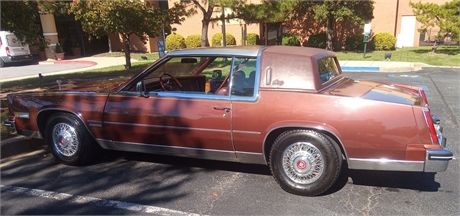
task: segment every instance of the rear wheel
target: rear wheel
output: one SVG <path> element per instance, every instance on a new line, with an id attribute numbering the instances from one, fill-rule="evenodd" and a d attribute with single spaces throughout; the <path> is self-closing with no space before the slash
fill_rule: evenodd
<path id="1" fill-rule="evenodd" d="M 74 115 L 67 113 L 57 113 L 50 117 L 46 125 L 46 141 L 54 157 L 64 163 L 70 165 L 82 165 L 89 162 L 95 158 L 99 150 L 98 145 L 94 140 L 81 121 Z"/>
<path id="2" fill-rule="evenodd" d="M 5 65 L 4 61 L 0 58 L 0 67 L 4 67 Z"/>
<path id="3" fill-rule="evenodd" d="M 306 196 L 314 196 L 323 193 L 333 185 L 340 173 L 341 163 L 340 155 L 332 143 L 322 134 L 312 130 L 291 130 L 283 133 L 276 139 L 270 153 L 270 169 L 275 179 L 284 190 L 290 193 Z"/>

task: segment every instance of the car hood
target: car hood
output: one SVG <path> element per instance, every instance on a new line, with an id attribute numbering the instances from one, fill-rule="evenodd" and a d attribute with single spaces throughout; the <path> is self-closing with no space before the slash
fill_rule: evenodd
<path id="1" fill-rule="evenodd" d="M 365 99 L 381 101 L 404 104 L 411 105 L 416 105 L 423 106 L 424 102 L 417 89 L 413 88 L 405 87 L 401 85 L 386 83 L 372 81 L 347 79 L 341 83 L 336 85 L 336 87 L 326 92 L 329 94 L 341 96 L 356 97 Z"/>
<path id="2" fill-rule="evenodd" d="M 90 81 L 86 82 L 76 83 L 59 84 L 48 89 L 47 91 L 55 92 L 60 91 L 66 91 L 87 92 L 108 92 L 112 91 L 120 86 L 125 80 L 121 79 L 108 79 L 110 80 Z"/>

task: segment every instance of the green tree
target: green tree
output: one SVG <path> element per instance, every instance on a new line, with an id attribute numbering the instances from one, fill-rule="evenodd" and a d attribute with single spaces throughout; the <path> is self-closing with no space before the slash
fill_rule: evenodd
<path id="1" fill-rule="evenodd" d="M 103 36 L 112 33 L 118 33 L 123 37 L 124 43 L 124 48 L 126 60 L 125 68 L 131 68 L 130 53 L 130 36 L 135 35 L 141 39 L 145 44 L 147 37 L 156 37 L 160 35 L 163 27 L 168 28 L 170 24 L 180 24 L 190 12 L 185 9 L 182 5 L 176 4 L 168 10 L 164 10 L 156 8 L 148 2 L 143 2 L 140 0 L 84 0 L 75 0 L 70 3 L 68 12 L 74 14 L 76 20 L 80 20 L 84 31 L 97 36 Z"/>
<path id="2" fill-rule="evenodd" d="M 422 27 L 418 30 L 421 32 L 427 32 L 427 30 L 433 27 L 439 27 L 439 34 L 443 40 L 446 36 L 450 36 L 455 41 L 459 41 L 460 37 L 460 0 L 453 0 L 440 5 L 433 3 L 422 3 L 420 2 L 416 3 L 410 2 L 410 6 L 412 7 L 417 20 L 422 23 Z"/>
<path id="3" fill-rule="evenodd" d="M 263 1 L 261 5 L 253 4 L 243 5 L 237 10 L 238 16 L 248 22 L 273 22 L 299 20 L 308 15 L 312 15 L 316 21 L 320 23 L 326 28 L 327 38 L 327 42 L 326 49 L 332 50 L 333 46 L 332 41 L 335 23 L 347 20 L 358 26 L 361 25 L 373 19 L 374 0 L 317 0 L 313 1 L 293 0 L 283 0 L 281 1 Z"/>
<path id="4" fill-rule="evenodd" d="M 29 44 L 35 44 L 39 41 L 40 37 L 40 29 L 36 22 L 39 18 L 37 2 L 35 1 L 27 1 L 2 1 L 0 6 L 1 10 L 0 29 L 4 31 L 9 31 L 14 33 L 19 39 L 24 41 Z"/>
<path id="5" fill-rule="evenodd" d="M 185 6 L 190 7 L 194 9 L 194 13 L 197 13 L 196 9 L 203 15 L 202 22 L 201 45 L 203 47 L 209 46 L 209 42 L 208 35 L 209 24 L 214 21 L 221 20 L 221 17 L 213 17 L 213 12 L 215 12 L 222 9 L 222 7 L 235 8 L 236 5 L 240 5 L 245 3 L 245 0 L 182 0 L 181 3 Z M 225 19 L 231 19 L 235 18 L 234 14 L 226 14 Z"/>
<path id="6" fill-rule="evenodd" d="M 300 1 L 293 9 L 292 17 L 301 16 L 305 14 L 313 14 L 315 20 L 321 23 L 325 26 L 326 30 L 327 37 L 326 50 L 332 50 L 333 48 L 332 39 L 334 31 L 334 27 L 335 23 L 340 22 L 346 20 L 350 21 L 356 25 L 360 26 L 373 19 L 374 1 L 372 0 L 350 0 L 346 1 L 334 0 L 324 0 L 320 1 Z"/>

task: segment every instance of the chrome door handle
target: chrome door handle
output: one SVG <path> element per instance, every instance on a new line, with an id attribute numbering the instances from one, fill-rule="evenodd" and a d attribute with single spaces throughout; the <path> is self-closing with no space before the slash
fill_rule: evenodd
<path id="1" fill-rule="evenodd" d="M 230 108 L 224 107 L 214 107 L 214 110 L 223 110 L 227 112 L 231 111 L 230 110 Z"/>

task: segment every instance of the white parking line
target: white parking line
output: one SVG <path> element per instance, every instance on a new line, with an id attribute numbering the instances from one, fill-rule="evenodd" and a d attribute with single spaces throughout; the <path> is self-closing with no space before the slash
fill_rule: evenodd
<path id="1" fill-rule="evenodd" d="M 11 192 L 34 196 L 52 199 L 59 200 L 66 200 L 72 203 L 84 204 L 95 205 L 103 207 L 115 208 L 128 210 L 149 213 L 163 215 L 169 215 L 173 214 L 178 215 L 200 215 L 197 214 L 185 212 L 164 208 L 153 206 L 124 202 L 112 200 L 108 200 L 91 197 L 79 196 L 70 194 L 53 192 L 54 191 L 48 191 L 37 189 L 33 189 L 21 187 L 13 186 L 0 185 L 1 193 L 7 192 Z"/>

